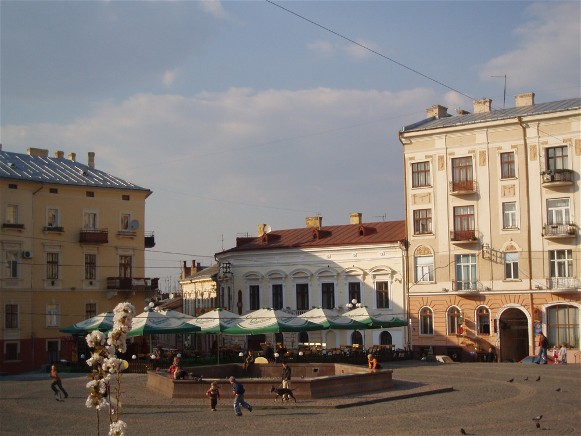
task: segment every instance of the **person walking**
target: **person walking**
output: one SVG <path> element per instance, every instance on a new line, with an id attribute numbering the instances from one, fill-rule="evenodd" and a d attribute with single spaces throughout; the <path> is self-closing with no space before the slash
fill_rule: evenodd
<path id="1" fill-rule="evenodd" d="M 217 402 L 220 397 L 220 394 L 218 384 L 216 381 L 213 381 L 210 386 L 210 387 L 206 393 L 206 395 L 210 400 L 210 407 L 212 411 L 216 411 Z"/>
<path id="2" fill-rule="evenodd" d="M 538 340 L 539 351 L 537 364 L 547 364 L 547 359 L 548 361 L 547 354 L 548 344 L 548 340 L 545 335 L 541 332 L 539 334 L 539 342 Z"/>
<path id="3" fill-rule="evenodd" d="M 61 379 L 58 373 L 57 367 L 54 363 L 51 367 L 50 376 L 53 381 L 51 385 L 51 389 L 52 389 L 55 395 L 55 399 L 58 401 L 61 401 L 58 394 L 57 386 L 64 395 L 64 398 L 68 398 L 68 394 L 66 390 L 63 388 Z"/>
<path id="4" fill-rule="evenodd" d="M 561 363 L 561 364 L 566 365 L 567 363 L 567 347 L 565 343 L 562 343 L 559 352 L 559 356 Z"/>
<path id="5" fill-rule="evenodd" d="M 282 388 L 289 389 L 290 389 L 290 383 L 292 371 L 290 367 L 288 366 L 287 362 L 283 361 L 282 366 L 282 372 L 281 376 L 282 380 Z M 289 396 L 290 395 L 286 394 L 282 396 L 282 401 L 287 401 L 289 400 Z"/>
<path id="6" fill-rule="evenodd" d="M 229 381 L 232 387 L 233 393 L 235 395 L 234 406 L 234 410 L 237 416 L 242 416 L 241 406 L 251 412 L 253 410 L 252 406 L 244 400 L 244 396 L 245 390 L 243 384 L 236 380 L 234 376 L 229 377 Z"/>

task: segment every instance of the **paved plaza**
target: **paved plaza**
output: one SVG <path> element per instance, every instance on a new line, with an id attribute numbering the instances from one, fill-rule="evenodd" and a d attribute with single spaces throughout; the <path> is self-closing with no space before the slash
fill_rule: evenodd
<path id="1" fill-rule="evenodd" d="M 282 404 L 273 400 L 252 400 L 249 394 L 247 400 L 255 407 L 252 413 L 246 411 L 242 417 L 235 417 L 232 406 L 232 397 L 228 383 L 223 383 L 217 412 L 210 412 L 207 399 L 166 399 L 145 388 L 146 376 L 142 374 L 125 374 L 122 383 L 122 418 L 128 425 L 128 434 L 155 436 L 203 434 L 212 435 L 255 435 L 259 434 L 284 435 L 436 435 L 461 434 L 461 428 L 469 435 L 581 434 L 581 365 L 526 365 L 514 363 L 462 363 L 444 364 L 410 361 L 383 365 L 394 370 L 395 386 L 388 391 L 344 398 L 302 401 Z M 0 435 L 97 435 L 97 418 L 95 410 L 85 408 L 87 378 L 81 374 L 63 374 L 63 384 L 71 396 L 63 402 L 54 401 L 48 373 L 0 377 Z M 100 435 L 107 435 L 108 419 L 101 413 Z M 532 418 L 543 414 L 539 429 Z"/>

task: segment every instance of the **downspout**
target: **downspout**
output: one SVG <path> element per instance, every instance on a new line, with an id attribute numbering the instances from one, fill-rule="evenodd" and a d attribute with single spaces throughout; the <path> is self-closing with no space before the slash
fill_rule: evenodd
<path id="1" fill-rule="evenodd" d="M 405 253 L 403 254 L 404 266 L 404 285 L 403 287 L 406 294 L 404 301 L 406 305 L 405 311 L 408 322 L 407 342 L 409 351 L 413 354 L 412 343 L 412 333 L 410 295 L 409 274 L 409 270 L 408 266 L 409 262 L 409 242 L 407 238 L 409 234 L 408 227 L 409 220 L 408 219 L 408 202 L 406 189 L 407 187 L 407 176 L 405 154 L 404 152 L 403 166 L 404 186 L 404 210 L 405 216 L 404 223 L 406 243 L 405 246 Z M 405 150 L 405 146 L 403 140 L 403 130 L 398 132 L 398 139 Z"/>
<path id="2" fill-rule="evenodd" d="M 532 292 L 532 269 L 531 222 L 530 199 L 529 184 L 528 147 L 526 127 L 523 122 L 521 117 L 517 115 L 516 119 L 522 129 L 524 149 L 525 167 L 526 204 L 528 212 L 527 215 L 527 223 L 528 229 L 527 233 L 528 255 L 528 265 L 529 287 L 530 310 L 534 321 L 535 311 Z M 529 350 L 534 351 L 534 329 L 530 328 L 530 339 Z"/>

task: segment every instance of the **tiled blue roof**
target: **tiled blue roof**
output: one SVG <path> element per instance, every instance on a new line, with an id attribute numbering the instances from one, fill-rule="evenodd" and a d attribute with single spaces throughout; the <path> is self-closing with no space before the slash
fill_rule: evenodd
<path id="1" fill-rule="evenodd" d="M 443 128 L 507 119 L 513 119 L 518 116 L 523 117 L 576 109 L 581 110 L 581 98 L 575 98 L 566 100 L 537 104 L 526 106 L 496 110 L 484 113 L 470 114 L 444 117 L 440 118 L 434 117 L 425 119 L 410 125 L 403 127 L 402 132 L 409 132 Z"/>
<path id="2" fill-rule="evenodd" d="M 31 156 L 27 154 L 0 151 L 0 178 L 18 181 L 25 181 L 69 185 L 137 190 L 149 191 L 149 190 L 104 172 L 72 160 L 64 158 Z"/>

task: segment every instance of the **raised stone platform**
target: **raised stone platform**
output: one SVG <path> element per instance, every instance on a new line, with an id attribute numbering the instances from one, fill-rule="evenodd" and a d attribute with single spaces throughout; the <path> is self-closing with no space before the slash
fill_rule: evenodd
<path id="1" fill-rule="evenodd" d="M 232 375 L 244 384 L 246 390 L 245 397 L 250 399 L 255 398 L 272 398 L 271 386 L 277 387 L 281 385 L 280 377 L 282 369 L 281 364 L 269 364 L 253 365 L 249 371 L 245 371 L 240 364 L 225 364 L 184 369 L 188 372 L 203 375 L 202 381 L 197 381 L 193 379 L 181 380 L 173 380 L 165 373 L 157 373 L 150 370 L 147 374 L 147 388 L 169 398 L 203 398 L 212 381 L 218 381 L 224 393 L 230 390 L 228 379 Z M 304 400 L 342 396 L 380 391 L 384 391 L 393 386 L 392 369 L 383 369 L 372 372 L 360 366 L 332 363 L 293 363 L 291 386 L 296 398 Z"/>

